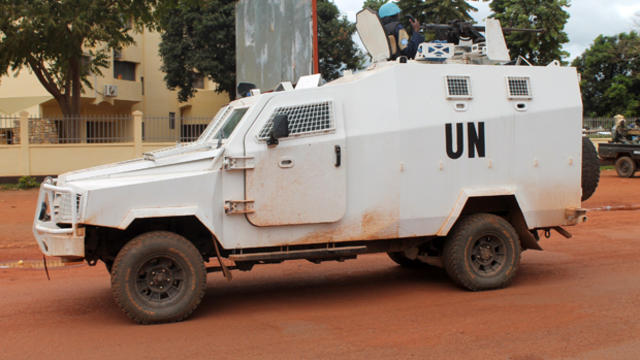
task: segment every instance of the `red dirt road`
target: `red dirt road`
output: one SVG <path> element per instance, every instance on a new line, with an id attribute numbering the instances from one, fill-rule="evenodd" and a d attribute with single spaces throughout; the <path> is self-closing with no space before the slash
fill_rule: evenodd
<path id="1" fill-rule="evenodd" d="M 316 265 L 302 261 L 259 267 L 248 273 L 236 272 L 230 284 L 215 273 L 209 276 L 207 293 L 200 307 L 190 319 L 181 323 L 150 326 L 133 325 L 118 309 L 111 298 L 108 275 L 104 267 L 75 266 L 51 270 L 52 281 L 47 281 L 42 270 L 0 269 L 0 359 L 31 359 L 54 358 L 77 359 L 107 358 L 202 359 L 285 359 L 348 358 L 387 359 L 391 358 L 480 359 L 492 358 L 522 360 L 549 359 L 640 359 L 640 211 L 591 212 L 587 224 L 567 229 L 575 235 L 567 240 L 554 233 L 551 239 L 542 239 L 543 252 L 525 251 L 515 282 L 507 289 L 477 293 L 468 292 L 454 287 L 442 271 L 428 272 L 406 270 L 394 264 L 383 255 L 363 256 L 354 261 Z M 38 259 L 40 255 L 30 234 L 36 192 L 0 191 L 0 262 L 23 259 Z M 607 170 L 594 197 L 582 205 L 587 208 L 640 203 L 640 178 L 620 179 Z"/>

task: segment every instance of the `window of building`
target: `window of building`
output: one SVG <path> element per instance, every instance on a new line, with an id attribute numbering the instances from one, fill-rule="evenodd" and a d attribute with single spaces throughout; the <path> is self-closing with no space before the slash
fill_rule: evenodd
<path id="1" fill-rule="evenodd" d="M 169 129 L 175 129 L 175 112 L 169 112 Z"/>
<path id="2" fill-rule="evenodd" d="M 194 79 L 192 84 L 193 88 L 200 89 L 204 89 L 204 77 L 202 74 L 198 74 L 196 78 Z"/>
<path id="3" fill-rule="evenodd" d="M 118 79 L 123 80 L 135 81 L 136 75 L 135 77 L 136 63 L 132 62 L 114 60 L 114 78 Z"/>

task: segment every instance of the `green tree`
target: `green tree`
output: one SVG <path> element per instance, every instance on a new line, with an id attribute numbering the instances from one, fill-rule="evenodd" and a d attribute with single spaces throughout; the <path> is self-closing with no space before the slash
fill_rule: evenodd
<path id="1" fill-rule="evenodd" d="M 91 89 L 91 84 L 88 80 L 90 73 L 101 74 L 101 69 L 108 66 L 112 50 L 134 43 L 130 29 L 132 23 L 139 30 L 144 24 L 152 25 L 152 11 L 156 1 L 116 0 L 74 0 L 40 1 L 0 0 L 0 75 L 6 75 L 27 68 L 35 75 L 43 86 L 56 100 L 65 116 L 80 114 L 83 85 Z"/>
<path id="2" fill-rule="evenodd" d="M 473 21 L 470 13 L 478 10 L 464 0 L 398 0 L 398 4 L 404 15 L 411 15 L 423 24 L 430 23 L 441 24 L 445 24 L 453 20 Z"/>
<path id="3" fill-rule="evenodd" d="M 318 24 L 318 51 L 320 72 L 325 80 L 329 81 L 337 78 L 343 69 L 356 70 L 362 68 L 364 63 L 364 57 L 352 39 L 356 29 L 354 24 L 348 21 L 346 17 L 340 15 L 337 7 L 331 0 L 318 0 L 317 4 Z"/>
<path id="4" fill-rule="evenodd" d="M 562 45 L 568 42 L 569 38 L 564 29 L 569 17 L 566 8 L 570 6 L 569 0 L 494 0 L 489 4 L 494 13 L 491 16 L 499 20 L 504 27 L 545 29 L 543 33 L 519 32 L 513 32 L 506 35 L 506 40 L 509 46 L 512 58 L 522 56 L 536 64 L 545 65 L 555 60 L 561 60 L 569 54 L 562 50 Z"/>
<path id="5" fill-rule="evenodd" d="M 365 0 L 363 4 L 363 9 L 368 8 L 373 10 L 377 12 L 381 6 L 389 1 L 390 0 Z"/>
<path id="6" fill-rule="evenodd" d="M 165 82 L 170 90 L 179 89 L 178 94 L 179 101 L 186 101 L 194 95 L 196 90 L 193 86 L 194 81 L 202 76 L 207 76 L 217 84 L 216 93 L 226 92 L 231 99 L 235 99 L 235 4 L 236 0 L 215 0 L 203 1 L 181 0 L 166 0 L 161 3 L 158 13 L 158 22 L 162 32 L 162 40 L 159 47 L 159 52 L 163 62 L 162 69 L 165 73 Z"/>
<path id="7" fill-rule="evenodd" d="M 572 65 L 576 67 L 581 74 L 581 85 L 584 109 L 585 114 L 592 116 L 612 116 L 620 113 L 629 117 L 640 116 L 640 35 L 633 31 L 629 33 L 623 33 L 613 36 L 598 36 L 587 50 L 573 61 Z"/>
<path id="8" fill-rule="evenodd" d="M 186 101 L 196 93 L 192 83 L 200 76 L 206 76 L 218 84 L 216 92 L 226 92 L 231 99 L 235 98 L 236 75 L 235 66 L 235 0 L 210 0 L 205 2 L 189 0 L 164 0 L 158 9 L 158 22 L 163 32 L 159 51 L 163 61 L 162 70 L 166 73 L 165 82 L 170 89 L 178 89 L 179 101 Z M 318 45 L 320 72 L 325 80 L 331 80 L 339 76 L 340 72 L 345 69 L 360 69 L 363 65 L 363 58 L 352 38 L 356 27 L 344 17 L 340 17 L 337 7 L 330 0 L 317 0 L 318 26 Z"/>

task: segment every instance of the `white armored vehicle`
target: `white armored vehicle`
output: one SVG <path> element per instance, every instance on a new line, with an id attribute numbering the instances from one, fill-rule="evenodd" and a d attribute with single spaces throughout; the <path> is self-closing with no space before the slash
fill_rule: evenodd
<path id="1" fill-rule="evenodd" d="M 144 158 L 62 174 L 42 183 L 33 231 L 42 252 L 48 256 L 104 262 L 111 273 L 114 300 L 130 318 L 139 323 L 178 321 L 190 316 L 204 295 L 207 272 L 221 271 L 230 279 L 232 270 L 249 270 L 255 265 L 302 258 L 314 262 L 351 259 L 364 253 L 385 252 L 402 266 L 442 266 L 457 284 L 472 291 L 505 287 L 515 275 L 523 249 L 540 249 L 538 233 L 554 229 L 568 236 L 561 226 L 584 222 L 586 213 L 581 209 L 582 107 L 576 69 L 562 66 L 496 66 L 509 60 L 499 23 L 487 25 L 487 42 L 476 44 L 423 43 L 417 60 L 385 61 L 390 54 L 376 14 L 364 10 L 358 16 L 358 29 L 375 61 L 369 68 L 317 87 L 318 77 L 301 78 L 295 89 L 283 83 L 284 91 L 264 93 L 254 90 L 251 96 L 235 100 L 221 110 L 196 142 L 144 154 Z M 216 266 L 204 267 L 210 259 Z"/>

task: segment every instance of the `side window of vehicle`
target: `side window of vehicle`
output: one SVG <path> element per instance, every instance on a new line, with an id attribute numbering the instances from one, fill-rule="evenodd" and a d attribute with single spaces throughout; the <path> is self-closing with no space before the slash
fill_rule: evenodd
<path id="1" fill-rule="evenodd" d="M 506 79 L 508 91 L 508 99 L 531 99 L 532 97 L 530 79 L 528 76 L 507 76 Z"/>
<path id="2" fill-rule="evenodd" d="M 258 139 L 265 140 L 269 138 L 269 134 L 273 126 L 273 121 L 276 115 L 285 114 L 288 116 L 289 130 L 290 137 L 297 136 L 328 132 L 335 129 L 335 124 L 332 101 L 317 102 L 290 106 L 277 107 L 271 114 L 268 120 L 258 134 Z"/>

